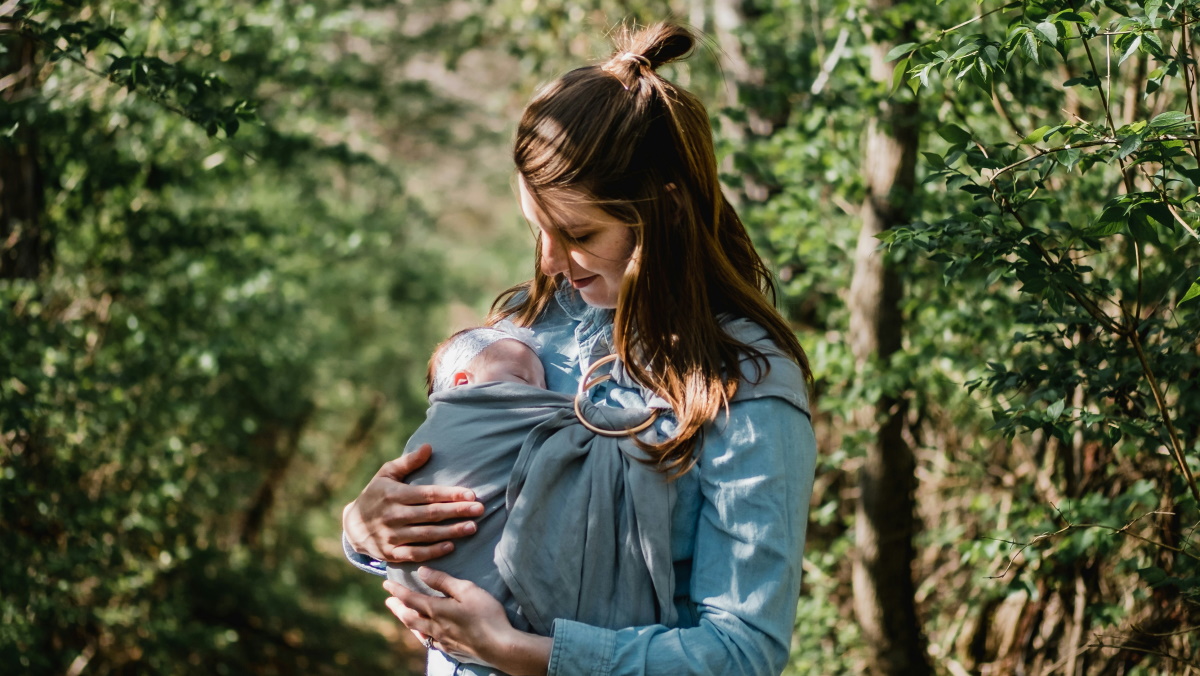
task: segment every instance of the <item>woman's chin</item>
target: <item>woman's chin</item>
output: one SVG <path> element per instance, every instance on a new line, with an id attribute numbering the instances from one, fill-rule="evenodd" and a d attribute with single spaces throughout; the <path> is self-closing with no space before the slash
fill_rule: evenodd
<path id="1" fill-rule="evenodd" d="M 598 293 L 589 288 L 577 290 L 583 301 L 592 307 L 602 309 L 615 309 L 617 304 L 617 300 L 614 294 L 610 298 L 610 294 Z"/>

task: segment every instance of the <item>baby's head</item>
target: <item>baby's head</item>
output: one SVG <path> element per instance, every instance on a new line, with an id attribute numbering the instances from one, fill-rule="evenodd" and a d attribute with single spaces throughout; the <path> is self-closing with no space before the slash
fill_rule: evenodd
<path id="1" fill-rule="evenodd" d="M 430 361 L 427 377 L 429 395 L 443 390 L 463 385 L 490 382 L 513 382 L 527 384 L 544 389 L 546 385 L 544 369 L 536 353 L 536 343 L 530 331 L 513 326 L 472 328 L 457 332 L 435 349 Z"/>

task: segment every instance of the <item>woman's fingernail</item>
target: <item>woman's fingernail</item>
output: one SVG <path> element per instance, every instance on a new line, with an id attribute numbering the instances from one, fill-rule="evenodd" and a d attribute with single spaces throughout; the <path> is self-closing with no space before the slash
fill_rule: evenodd
<path id="1" fill-rule="evenodd" d="M 426 567 L 420 566 L 417 571 L 418 576 L 422 579 L 426 579 L 430 574 L 431 570 Z"/>
<path id="2" fill-rule="evenodd" d="M 475 495 L 473 491 L 464 491 L 461 496 L 463 501 L 475 501 Z"/>
<path id="3" fill-rule="evenodd" d="M 454 549 L 453 543 L 447 542 L 442 544 L 439 548 L 442 552 L 447 553 Z"/>
<path id="4" fill-rule="evenodd" d="M 462 525 L 463 532 L 467 534 L 472 534 L 476 532 L 477 528 L 476 524 L 473 522 L 468 522 Z"/>

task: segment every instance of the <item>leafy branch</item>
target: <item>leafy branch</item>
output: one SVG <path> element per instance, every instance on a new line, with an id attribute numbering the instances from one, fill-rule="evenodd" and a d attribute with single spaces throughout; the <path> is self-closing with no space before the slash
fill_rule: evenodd
<path id="1" fill-rule="evenodd" d="M 1025 543 L 998 538 L 985 537 L 984 539 L 1005 543 L 1019 548 L 1009 558 L 1006 566 L 998 575 L 986 576 L 990 579 L 1001 579 L 1007 576 L 1020 554 L 1028 548 L 1073 531 L 1094 528 L 1106 530 L 1118 535 L 1124 535 L 1162 549 L 1186 556 L 1200 563 L 1200 556 L 1184 549 L 1150 539 L 1128 531 L 1131 527 L 1144 518 L 1155 515 L 1174 516 L 1174 512 L 1154 511 L 1141 514 L 1120 527 L 1096 523 L 1072 523 L 1056 505 L 1050 504 L 1067 524 L 1055 531 L 1041 533 Z"/>
<path id="2" fill-rule="evenodd" d="M 1143 348 L 1137 322 L 1127 315 L 1120 325 L 1103 311 L 1096 302 L 1072 284 L 1067 284 L 1064 290 L 1106 330 L 1115 335 L 1128 340 L 1138 356 L 1145 378 L 1154 398 L 1171 443 L 1172 454 L 1187 485 L 1194 499 L 1200 505 L 1200 490 L 1184 456 L 1184 450 L 1170 414 L 1169 408 Z M 1052 269 L 1060 267 L 1062 262 L 1054 260 L 1040 242 L 1031 238 L 1027 242 Z M 1028 225 L 1014 206 L 1004 199 L 1001 205 L 1024 229 L 1029 230 Z"/>
<path id="3" fill-rule="evenodd" d="M 9 20 L 15 24 L 15 32 L 44 46 L 52 62 L 68 60 L 95 76 L 132 91 L 138 90 L 159 107 L 203 127 L 210 138 L 222 130 L 228 140 L 238 132 L 241 122 L 258 122 L 257 105 L 246 99 L 237 99 L 227 104 L 218 103 L 230 88 L 219 76 L 211 73 L 195 73 L 182 66 L 144 55 L 108 56 L 112 60 L 106 70 L 99 70 L 88 62 L 87 55 L 107 43 L 125 51 L 122 29 L 112 26 L 98 26 L 86 21 L 70 22 L 51 27 L 18 13 Z M 252 161 L 258 161 L 254 155 L 226 141 L 234 150 Z"/>

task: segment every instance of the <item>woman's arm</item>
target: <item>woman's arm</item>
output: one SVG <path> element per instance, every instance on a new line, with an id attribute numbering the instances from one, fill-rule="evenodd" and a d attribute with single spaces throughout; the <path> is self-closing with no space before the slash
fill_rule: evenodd
<path id="1" fill-rule="evenodd" d="M 448 540 L 469 535 L 475 532 L 476 524 L 472 521 L 440 526 L 446 520 L 479 517 L 483 512 L 483 505 L 476 501 L 472 491 L 456 487 L 430 486 L 414 486 L 404 483 L 404 478 L 429 460 L 432 450 L 427 443 L 414 451 L 384 464 L 356 499 L 343 509 L 344 539 L 354 552 L 379 561 L 421 562 L 447 555 L 455 547 Z"/>
<path id="2" fill-rule="evenodd" d="M 698 519 L 689 595 L 698 615 L 696 626 L 677 630 L 655 625 L 612 631 L 564 620 L 556 621 L 548 671 L 551 676 L 597 675 L 716 674 L 723 675 L 779 674 L 786 665 L 800 587 L 802 554 L 816 459 L 816 444 L 807 415 L 780 399 L 770 398 L 733 403 L 727 422 L 723 416 L 707 431 L 698 467 L 702 502 Z"/>
<path id="3" fill-rule="evenodd" d="M 728 421 L 722 418 L 708 431 L 698 467 L 701 497 L 689 593 L 696 626 L 675 629 L 660 625 L 609 630 L 565 620 L 555 620 L 553 640 L 512 629 L 497 601 L 473 584 L 424 568 L 421 577 L 448 597 L 433 599 L 388 582 L 389 607 L 407 627 L 438 640 L 433 647 L 479 658 L 511 674 L 589 675 L 611 676 L 779 674 L 786 664 L 800 586 L 801 560 L 817 450 L 811 426 L 805 413 L 777 397 L 732 403 Z"/>

